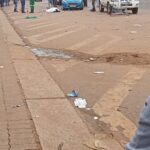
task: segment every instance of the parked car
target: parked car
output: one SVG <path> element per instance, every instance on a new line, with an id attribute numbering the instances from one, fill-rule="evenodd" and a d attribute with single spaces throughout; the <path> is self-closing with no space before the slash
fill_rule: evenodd
<path id="1" fill-rule="evenodd" d="M 84 6 L 84 4 L 83 0 L 62 0 L 62 8 L 63 10 L 72 9 L 78 9 L 83 10 Z"/>
<path id="2" fill-rule="evenodd" d="M 133 14 L 137 14 L 138 12 L 139 4 L 139 0 L 100 0 L 100 11 L 103 12 L 104 12 L 105 7 L 106 8 L 108 13 L 112 13 L 111 12 L 114 7 L 114 9 L 127 10 L 125 9 L 129 10 L 133 10 L 132 11 Z"/>

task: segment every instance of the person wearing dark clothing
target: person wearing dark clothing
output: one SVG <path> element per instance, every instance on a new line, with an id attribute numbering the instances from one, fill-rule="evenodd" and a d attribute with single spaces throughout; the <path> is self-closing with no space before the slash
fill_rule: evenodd
<path id="1" fill-rule="evenodd" d="M 34 13 L 34 10 L 35 0 L 30 0 L 30 9 L 31 9 L 30 13 Z"/>
<path id="2" fill-rule="evenodd" d="M 25 13 L 25 0 L 21 0 L 21 9 L 22 13 Z"/>
<path id="3" fill-rule="evenodd" d="M 57 0 L 53 0 L 53 6 L 56 7 L 57 7 Z"/>
<path id="4" fill-rule="evenodd" d="M 83 0 L 84 2 L 84 6 L 87 7 L 87 0 Z"/>
<path id="5" fill-rule="evenodd" d="M 95 6 L 95 1 L 97 0 L 92 0 L 92 7 L 91 11 L 94 12 L 96 11 Z"/>
<path id="6" fill-rule="evenodd" d="M 11 2 L 9 0 L 5 0 L 5 6 L 9 6 L 9 2 Z"/>
<path id="7" fill-rule="evenodd" d="M 4 7 L 4 0 L 0 0 L 0 7 Z"/>
<path id="8" fill-rule="evenodd" d="M 14 12 L 18 12 L 17 9 L 18 0 L 14 0 L 13 3 L 14 1 Z"/>
<path id="9" fill-rule="evenodd" d="M 150 97 L 146 100 L 145 106 L 142 111 L 140 115 L 139 125 L 135 134 L 131 141 L 126 145 L 126 150 L 150 150 Z"/>

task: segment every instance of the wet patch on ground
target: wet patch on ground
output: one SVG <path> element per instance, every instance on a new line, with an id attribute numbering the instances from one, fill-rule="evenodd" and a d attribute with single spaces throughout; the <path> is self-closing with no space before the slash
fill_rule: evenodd
<path id="1" fill-rule="evenodd" d="M 76 59 L 82 61 L 96 63 L 109 63 L 119 65 L 150 65 L 150 54 L 142 53 L 126 53 L 128 52 L 120 53 L 111 53 L 100 55 L 92 55 L 79 52 L 75 52 L 63 50 L 44 49 L 42 49 L 44 48 L 36 48 L 32 49 L 32 51 L 38 58 L 43 59 L 41 58 L 56 59 L 65 59 L 63 60 Z"/>

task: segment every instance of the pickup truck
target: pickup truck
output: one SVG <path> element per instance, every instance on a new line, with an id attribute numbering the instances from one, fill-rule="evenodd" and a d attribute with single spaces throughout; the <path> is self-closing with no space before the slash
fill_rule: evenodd
<path id="1" fill-rule="evenodd" d="M 108 13 L 112 13 L 112 10 L 118 9 L 123 11 L 128 10 L 132 10 L 132 11 L 133 14 L 137 14 L 138 12 L 139 4 L 139 0 L 100 0 L 100 11 L 103 12 L 104 12 L 105 7 L 106 8 Z"/>

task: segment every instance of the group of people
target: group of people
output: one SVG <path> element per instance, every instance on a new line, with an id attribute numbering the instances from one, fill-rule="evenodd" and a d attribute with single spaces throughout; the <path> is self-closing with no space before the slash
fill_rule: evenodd
<path id="1" fill-rule="evenodd" d="M 10 0 L 0 0 L 0 7 L 9 6 L 9 4 Z"/>
<path id="2" fill-rule="evenodd" d="M 0 0 L 0 7 L 9 6 L 9 4 L 10 0 Z M 34 10 L 35 0 L 30 0 L 30 13 L 34 13 Z M 24 13 L 25 13 L 25 1 L 27 0 L 20 0 L 21 3 L 21 12 Z M 14 12 L 18 12 L 18 2 L 19 0 L 13 0 L 14 6 Z"/>
<path id="3" fill-rule="evenodd" d="M 30 0 L 30 13 L 34 13 L 34 10 L 35 0 Z M 24 13 L 25 13 L 25 0 L 20 0 L 21 2 L 21 12 Z M 14 4 L 14 12 L 18 12 L 18 0 L 13 0 Z"/>

